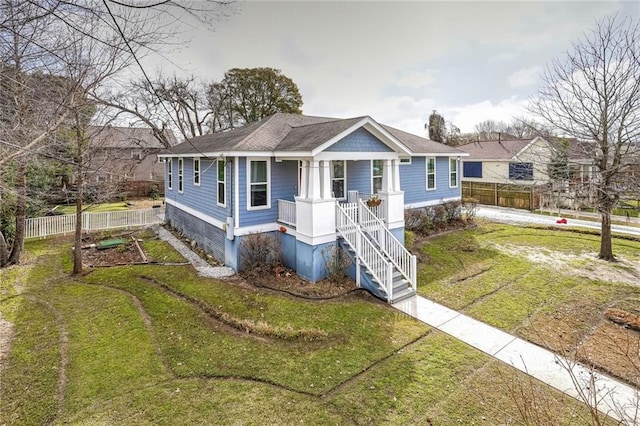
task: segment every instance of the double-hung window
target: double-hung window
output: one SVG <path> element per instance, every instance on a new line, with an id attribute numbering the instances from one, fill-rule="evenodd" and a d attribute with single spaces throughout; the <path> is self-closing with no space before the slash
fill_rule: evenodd
<path id="1" fill-rule="evenodd" d="M 372 179 L 372 194 L 375 194 L 382 190 L 383 174 L 383 170 L 384 160 L 372 160 L 372 167 L 371 171 Z"/>
<path id="2" fill-rule="evenodd" d="M 457 158 L 449 158 L 449 187 L 452 188 L 457 188 L 458 186 L 458 162 Z"/>
<path id="3" fill-rule="evenodd" d="M 514 180 L 533 180 L 533 163 L 523 163 L 509 162 L 509 179 Z"/>
<path id="4" fill-rule="evenodd" d="M 198 158 L 194 158 L 193 161 L 193 181 L 194 185 L 199 186 L 200 184 L 200 159 Z"/>
<path id="5" fill-rule="evenodd" d="M 346 190 L 346 166 L 344 160 L 332 160 L 331 174 L 332 186 L 333 197 L 339 199 L 345 198 Z"/>
<path id="6" fill-rule="evenodd" d="M 183 158 L 179 158 L 178 161 L 178 190 L 181 194 L 183 191 L 183 183 L 184 169 L 183 164 L 184 166 L 184 162 Z"/>
<path id="7" fill-rule="evenodd" d="M 426 190 L 436 190 L 436 157 L 425 157 L 426 167 Z"/>
<path id="8" fill-rule="evenodd" d="M 222 207 L 226 207 L 226 173 L 225 162 L 222 160 L 218 160 L 217 163 L 217 204 Z"/>
<path id="9" fill-rule="evenodd" d="M 268 160 L 249 160 L 249 172 L 248 187 L 249 209 L 253 209 L 270 208 L 270 190 L 269 186 L 270 172 L 270 164 Z"/>
<path id="10" fill-rule="evenodd" d="M 172 178 L 173 174 L 172 165 L 173 163 L 171 158 L 170 157 L 167 161 L 167 185 L 169 190 L 172 190 Z"/>

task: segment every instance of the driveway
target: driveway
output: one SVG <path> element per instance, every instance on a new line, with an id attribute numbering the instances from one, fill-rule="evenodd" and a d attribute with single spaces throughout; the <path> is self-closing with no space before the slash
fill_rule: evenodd
<path id="1" fill-rule="evenodd" d="M 592 229 L 599 231 L 601 226 L 599 222 L 575 219 L 566 216 L 567 224 L 557 224 L 558 217 L 532 213 L 526 210 L 482 206 L 478 206 L 477 217 L 484 218 L 497 222 L 512 224 L 530 224 L 545 225 L 559 227 L 578 227 Z M 613 232 L 637 236 L 640 236 L 640 228 L 632 226 L 614 225 L 611 226 Z"/>

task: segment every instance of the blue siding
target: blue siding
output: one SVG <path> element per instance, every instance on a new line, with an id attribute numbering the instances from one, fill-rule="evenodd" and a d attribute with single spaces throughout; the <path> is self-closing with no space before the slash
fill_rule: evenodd
<path id="1" fill-rule="evenodd" d="M 225 248 L 226 244 L 225 232 L 221 229 L 214 226 L 171 205 L 167 205 L 166 212 L 166 218 L 172 227 L 185 234 L 188 238 L 196 241 L 197 246 L 201 248 L 206 252 L 211 254 L 218 262 L 226 262 Z"/>
<path id="2" fill-rule="evenodd" d="M 400 172 L 401 188 L 405 193 L 405 204 L 413 204 L 455 197 L 459 197 L 461 193 L 459 184 L 460 176 L 460 171 L 458 174 L 458 188 L 449 188 L 449 157 L 436 157 L 436 189 L 427 191 L 426 188 L 426 178 L 425 157 L 412 157 L 412 164 L 400 167 Z"/>
<path id="3" fill-rule="evenodd" d="M 173 158 L 173 189 L 166 192 L 166 197 L 176 201 L 219 220 L 225 222 L 227 217 L 232 215 L 231 200 L 231 174 L 232 168 L 230 162 L 226 165 L 227 179 L 227 204 L 225 208 L 217 206 L 217 166 L 215 161 L 202 159 L 200 166 L 200 185 L 196 186 L 193 182 L 193 158 L 184 158 L 183 191 L 181 194 L 178 190 L 178 158 Z"/>
<path id="4" fill-rule="evenodd" d="M 296 271 L 297 263 L 296 249 L 297 243 L 296 238 L 290 234 L 286 233 L 279 233 L 279 238 L 280 244 L 282 251 L 282 261 L 284 266 L 292 269 Z"/>
<path id="5" fill-rule="evenodd" d="M 392 152 L 393 150 L 379 140 L 366 130 L 362 128 L 359 128 L 325 150 L 325 151 L 336 152 Z"/>
<path id="6" fill-rule="evenodd" d="M 361 160 L 359 161 L 347 161 L 347 190 L 352 191 L 357 190 L 358 192 L 371 193 L 371 160 Z"/>
<path id="7" fill-rule="evenodd" d="M 239 190 L 240 212 L 240 227 L 276 222 L 277 218 L 277 200 L 282 199 L 293 201 L 298 191 L 298 165 L 297 161 L 288 161 L 276 162 L 273 158 L 268 160 L 271 162 L 271 174 L 270 178 L 271 194 L 271 209 L 247 210 L 247 167 L 248 161 L 246 157 L 239 158 Z"/>
<path id="8" fill-rule="evenodd" d="M 324 259 L 324 254 L 335 247 L 335 242 L 321 244 L 314 246 L 309 245 L 300 241 L 296 241 L 296 273 L 301 277 L 312 282 L 316 282 L 321 280 L 327 276 L 327 272 Z"/>

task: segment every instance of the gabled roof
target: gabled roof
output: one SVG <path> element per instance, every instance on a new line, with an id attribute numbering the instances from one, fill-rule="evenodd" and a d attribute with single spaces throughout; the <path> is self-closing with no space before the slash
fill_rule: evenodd
<path id="1" fill-rule="evenodd" d="M 395 137 L 402 141 L 405 146 L 414 154 L 443 154 L 460 155 L 464 156 L 466 153 L 456 147 L 454 147 L 424 138 L 384 125 L 382 126 Z"/>
<path id="2" fill-rule="evenodd" d="M 330 143 L 345 132 L 361 127 L 368 128 L 385 138 L 387 143 L 394 145 L 400 152 L 422 154 L 465 155 L 460 150 L 386 126 L 380 125 L 368 116 L 344 119 L 308 116 L 294 114 L 276 113 L 259 121 L 234 130 L 206 135 L 191 139 L 169 149 L 161 154 L 165 156 L 176 155 L 209 155 L 219 153 L 260 152 L 285 153 L 310 153 Z"/>
<path id="3" fill-rule="evenodd" d="M 501 140 L 481 141 L 469 143 L 458 147 L 461 150 L 469 154 L 468 160 L 511 160 L 519 153 L 525 149 L 534 139 L 513 139 L 511 140 Z"/>
<path id="4" fill-rule="evenodd" d="M 128 127 L 106 126 L 89 126 L 88 131 L 92 146 L 99 148 L 136 149 L 162 149 L 165 147 L 154 137 L 152 129 L 147 127 Z M 177 141 L 172 131 L 167 129 L 164 134 L 173 146 Z"/>

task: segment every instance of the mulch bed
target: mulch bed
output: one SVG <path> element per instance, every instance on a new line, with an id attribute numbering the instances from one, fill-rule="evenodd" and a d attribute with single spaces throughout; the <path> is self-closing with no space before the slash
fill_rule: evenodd
<path id="1" fill-rule="evenodd" d="M 91 248 L 84 248 L 83 251 L 83 263 L 90 267 L 104 267 L 120 265 L 136 264 L 144 262 L 132 238 L 136 232 L 126 232 L 128 233 L 116 234 L 107 238 L 96 235 L 89 235 L 83 239 L 83 247 L 85 247 L 91 244 L 96 244 L 105 239 L 114 239 L 118 238 L 124 240 L 124 244 L 115 247 L 103 249 Z"/>
<path id="2" fill-rule="evenodd" d="M 337 282 L 327 279 L 314 283 L 312 283 L 301 278 L 292 270 L 284 267 L 278 267 L 273 270 L 264 269 L 257 271 L 253 271 L 241 274 L 245 281 L 259 288 L 265 288 L 288 293 L 295 296 L 314 298 L 329 298 L 342 296 L 356 289 L 354 280 L 346 279 L 341 282 Z"/>

